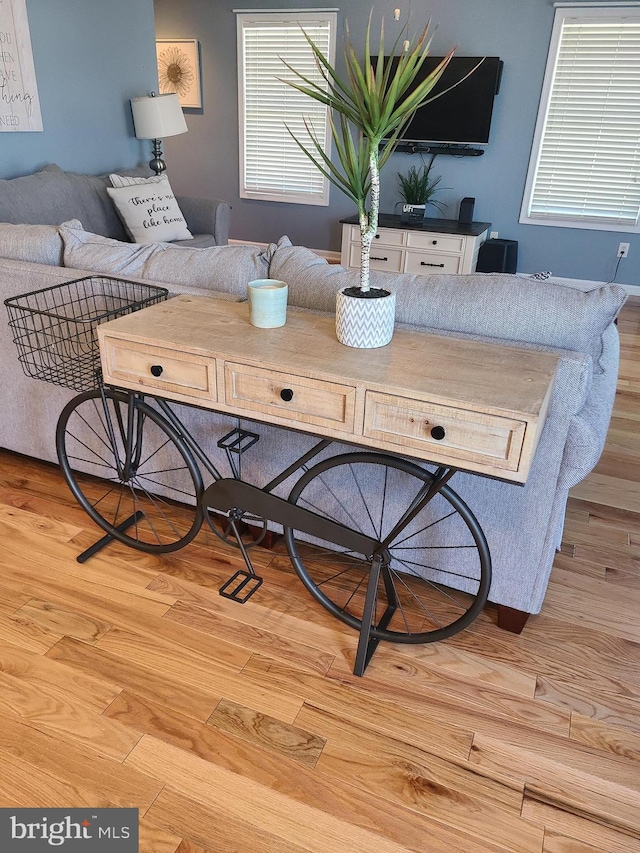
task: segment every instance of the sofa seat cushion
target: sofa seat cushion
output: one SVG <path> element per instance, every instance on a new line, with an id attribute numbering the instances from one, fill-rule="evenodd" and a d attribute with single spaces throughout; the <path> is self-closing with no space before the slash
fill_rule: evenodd
<path id="1" fill-rule="evenodd" d="M 396 291 L 396 322 L 437 330 L 540 345 L 587 353 L 597 362 L 602 354 L 602 334 L 619 312 L 626 298 L 626 290 L 618 285 L 605 285 L 586 291 L 549 280 L 537 281 L 510 274 L 431 275 L 425 276 L 371 271 L 371 285 Z M 290 304 L 335 311 L 335 295 L 341 287 L 359 285 L 359 271 L 332 264 L 304 247 L 279 246 L 270 263 L 270 277 L 288 282 Z"/>
<path id="2" fill-rule="evenodd" d="M 210 234 L 198 234 L 186 240 L 178 240 L 172 241 L 172 245 L 179 246 L 186 246 L 190 248 L 210 248 L 218 245 L 214 236 Z"/>
<path id="3" fill-rule="evenodd" d="M 74 220 L 61 224 L 59 229 L 64 245 L 64 266 L 111 274 L 136 277 L 168 284 L 198 287 L 245 296 L 248 281 L 268 277 L 270 251 L 251 245 L 196 248 L 175 245 L 171 243 L 137 244 L 119 242 L 85 231 L 79 221 Z"/>
<path id="4" fill-rule="evenodd" d="M 4 222 L 0 222 L 0 257 L 11 260 L 27 261 L 54 266 L 61 266 L 63 255 L 63 243 L 57 227 L 52 225 L 18 225 Z"/>

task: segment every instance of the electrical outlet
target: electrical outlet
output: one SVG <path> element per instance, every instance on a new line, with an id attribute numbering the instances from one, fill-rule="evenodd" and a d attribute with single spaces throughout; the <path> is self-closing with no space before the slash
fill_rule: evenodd
<path id="1" fill-rule="evenodd" d="M 618 247 L 617 258 L 627 258 L 628 256 L 630 244 L 627 242 L 620 242 Z"/>
<path id="2" fill-rule="evenodd" d="M 498 239 L 499 233 L 498 231 L 494 231 L 490 232 L 490 239 Z"/>

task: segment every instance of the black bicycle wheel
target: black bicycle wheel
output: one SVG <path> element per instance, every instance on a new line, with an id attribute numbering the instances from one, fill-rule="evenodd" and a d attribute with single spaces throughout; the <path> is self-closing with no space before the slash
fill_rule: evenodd
<path id="1" fill-rule="evenodd" d="M 60 415 L 56 436 L 58 459 L 64 476 L 74 496 L 92 519 L 105 531 L 123 543 L 147 553 L 164 553 L 177 550 L 192 540 L 201 526 L 203 517 L 200 502 L 203 486 L 201 475 L 195 461 L 177 432 L 158 412 L 142 400 L 122 392 L 104 389 L 104 399 L 99 390 L 88 391 L 71 400 Z"/>
<path id="2" fill-rule="evenodd" d="M 479 613 L 487 599 L 491 576 L 490 554 L 484 535 L 475 517 L 461 498 L 445 484 L 406 526 L 397 532 L 387 544 L 378 587 L 371 635 L 383 640 L 406 643 L 424 643 L 444 639 L 467 627 Z M 433 474 L 406 460 L 375 453 L 355 452 L 323 460 L 304 474 L 292 489 L 289 501 L 382 542 L 389 536 L 405 513 L 434 481 Z M 308 590 L 331 613 L 353 628 L 360 629 L 372 559 L 325 541 L 304 541 L 300 532 L 289 528 L 284 530 L 286 545 L 295 570 Z"/>

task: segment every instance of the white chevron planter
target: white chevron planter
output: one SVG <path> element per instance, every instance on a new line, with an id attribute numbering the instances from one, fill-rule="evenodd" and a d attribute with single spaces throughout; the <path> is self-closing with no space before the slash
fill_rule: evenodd
<path id="1" fill-rule="evenodd" d="M 344 292 L 350 288 L 344 288 L 337 293 L 336 306 L 336 336 L 342 344 L 356 348 L 375 348 L 387 345 L 393 336 L 395 313 L 396 294 L 383 291 L 386 295 L 375 298 L 364 298 L 348 295 Z"/>

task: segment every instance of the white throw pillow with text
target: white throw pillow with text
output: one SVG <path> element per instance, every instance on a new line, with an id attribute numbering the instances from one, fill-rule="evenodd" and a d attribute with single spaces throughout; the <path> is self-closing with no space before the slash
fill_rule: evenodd
<path id="1" fill-rule="evenodd" d="M 145 244 L 189 239 L 193 236 L 187 227 L 186 222 L 173 193 L 167 177 L 163 175 L 158 178 L 144 179 L 142 183 L 137 182 L 129 186 L 106 188 L 132 240 L 139 244 Z"/>

